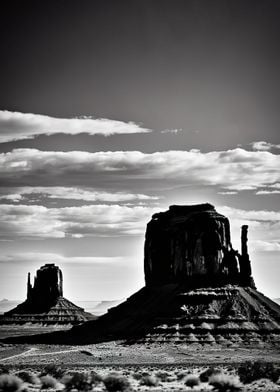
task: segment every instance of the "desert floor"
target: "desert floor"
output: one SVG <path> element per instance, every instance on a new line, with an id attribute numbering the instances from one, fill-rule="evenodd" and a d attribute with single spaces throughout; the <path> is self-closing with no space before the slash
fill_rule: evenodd
<path id="1" fill-rule="evenodd" d="M 185 386 L 188 375 L 197 376 L 211 366 L 220 369 L 224 374 L 236 376 L 238 366 L 248 360 L 255 361 L 260 359 L 280 366 L 280 355 L 279 350 L 272 350 L 256 348 L 241 349 L 237 347 L 225 348 L 212 346 L 207 347 L 176 345 L 138 345 L 128 346 L 119 341 L 106 343 L 82 346 L 14 345 L 2 344 L 0 348 L 0 365 L 8 368 L 14 374 L 22 370 L 32 371 L 36 374 L 40 374 L 48 364 L 53 364 L 67 373 L 76 372 L 95 372 L 103 378 L 114 372 L 128 380 L 133 391 L 143 392 L 148 391 L 155 392 L 166 391 L 210 391 L 215 389 L 205 381 L 192 388 Z M 262 391 L 280 391 L 280 385 L 262 377 L 262 379 L 243 386 L 240 390 L 245 392 Z M 92 387 L 91 391 L 108 391 L 102 382 Z M 142 383 L 146 376 L 156 379 L 155 385 L 146 385 Z M 40 386 L 29 386 L 28 391 L 40 391 Z M 63 390 L 63 384 L 59 382 L 57 387 L 52 389 L 54 391 Z"/>
<path id="2" fill-rule="evenodd" d="M 258 347 L 254 346 L 241 348 L 233 345 L 229 347 L 214 345 L 204 345 L 194 344 L 188 345 L 171 343 L 162 345 L 153 343 L 128 345 L 121 341 L 113 341 L 104 343 L 76 346 L 48 345 L 15 345 L 0 343 L 0 368 L 4 366 L 14 373 L 23 370 L 33 371 L 38 374 L 49 364 L 53 364 L 67 372 L 97 372 L 102 378 L 114 371 L 127 378 L 134 391 L 194 391 L 206 391 L 214 390 L 212 386 L 207 383 L 201 383 L 192 389 L 184 384 L 188 375 L 198 376 L 202 372 L 212 366 L 220 369 L 226 374 L 236 376 L 239 365 L 247 361 L 255 361 L 259 360 L 273 364 L 280 368 L 280 348 Z M 273 383 L 269 380 L 257 380 L 250 384 L 242 386 L 242 391 L 280 391 L 280 383 Z M 147 375 L 157 378 L 157 385 L 144 385 L 141 380 Z M 92 391 L 106 391 L 104 384 L 100 383 L 92 387 Z M 13 331 L 4 333 L 2 328 L 2 336 L 15 335 Z M 157 377 L 162 372 L 166 373 L 164 377 Z M 38 386 L 33 388 L 27 390 L 40 390 Z"/>
<path id="3" fill-rule="evenodd" d="M 206 365 L 232 365 L 241 363 L 250 360 L 252 361 L 261 360 L 280 364 L 280 349 L 254 348 L 227 347 L 193 345 L 159 344 L 133 345 L 129 346 L 119 341 L 82 346 L 39 345 L 17 345 L 3 344 L 0 348 L 0 363 L 11 364 L 18 366 L 36 366 L 54 363 L 71 367 L 74 366 L 99 366 L 104 365 L 127 366 L 131 364 L 136 365 L 155 365 L 159 366 L 164 365 L 171 364 Z"/>

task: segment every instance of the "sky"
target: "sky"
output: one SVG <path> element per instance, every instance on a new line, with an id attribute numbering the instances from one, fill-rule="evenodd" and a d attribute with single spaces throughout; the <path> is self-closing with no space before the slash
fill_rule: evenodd
<path id="1" fill-rule="evenodd" d="M 169 205 L 209 202 L 230 219 L 233 248 L 240 250 L 240 225 L 249 224 L 249 250 L 255 282 L 259 290 L 272 298 L 280 297 L 279 279 L 280 267 L 280 133 L 280 81 L 279 26 L 280 4 L 278 0 L 74 0 L 23 1 L 3 0 L 0 18 L 1 52 L 0 83 L 0 298 L 25 300 L 27 272 L 33 273 L 44 263 L 55 263 L 61 267 L 64 277 L 64 295 L 71 300 L 109 300 L 126 298 L 144 285 L 143 261 L 145 228 L 153 213 L 166 210 Z"/>

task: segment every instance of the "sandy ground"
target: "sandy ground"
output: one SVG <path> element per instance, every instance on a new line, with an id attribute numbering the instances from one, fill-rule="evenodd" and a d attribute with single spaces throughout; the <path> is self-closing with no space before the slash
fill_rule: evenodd
<path id="1" fill-rule="evenodd" d="M 35 345 L 13 345 L 5 344 L 0 347 L 0 364 L 2 363 L 19 366 L 26 365 L 34 366 L 43 365 L 50 363 L 54 363 L 69 366 L 117 365 L 142 364 L 164 365 L 171 364 L 205 365 L 210 364 L 237 364 L 249 360 L 255 360 L 259 359 L 275 363 L 280 363 L 280 349 L 254 348 L 245 348 L 235 347 L 227 348 L 218 346 L 184 345 L 166 344 L 162 345 L 158 344 L 135 345 L 129 346 L 120 341 L 81 346 Z"/>
<path id="2" fill-rule="evenodd" d="M 71 324 L 65 325 L 53 325 L 55 326 L 50 325 L 48 326 L 40 324 L 32 324 L 27 323 L 23 325 L 17 325 L 13 324 L 9 325 L 0 325 L 0 339 L 3 339 L 9 337 L 15 336 L 30 335 L 46 333 L 62 330 L 67 330 L 73 327 L 72 326 Z"/>
<path id="3" fill-rule="evenodd" d="M 279 350 L 230 348 L 212 347 L 203 347 L 167 345 L 138 345 L 128 346 L 119 341 L 107 343 L 82 346 L 16 345 L 0 345 L 0 366 L 7 366 L 13 372 L 21 370 L 31 370 L 39 375 L 46 365 L 53 364 L 67 372 L 96 372 L 104 378 L 114 371 L 128 379 L 134 392 L 147 392 L 210 391 L 214 389 L 207 383 L 202 383 L 192 389 L 185 385 L 185 381 L 189 374 L 197 376 L 211 365 L 219 368 L 225 373 L 235 375 L 238 367 L 243 361 L 260 359 L 280 365 L 280 355 Z M 241 387 L 243 392 L 280 392 L 280 386 L 268 380 L 257 380 L 250 384 Z M 159 373 L 164 373 L 166 377 L 158 380 L 157 385 L 153 386 L 142 385 L 141 380 L 145 374 L 156 378 Z M 93 387 L 92 391 L 99 392 L 105 392 L 106 388 L 102 382 Z M 30 391 L 39 392 L 41 387 L 29 387 Z M 140 375 L 140 379 L 134 377 Z M 183 374 L 183 378 L 178 377 Z"/>
<path id="4" fill-rule="evenodd" d="M 127 345 L 124 342 L 118 341 L 111 342 L 81 346 L 45 345 L 20 345 L 0 344 L 0 364 L 3 363 L 20 366 L 25 364 L 36 365 L 42 365 L 55 362 L 69 366 L 85 366 L 114 364 L 118 365 L 139 364 L 187 364 L 191 365 L 200 364 L 229 364 L 240 363 L 249 360 L 255 360 L 259 359 L 280 364 L 280 348 L 263 347 L 254 345 L 243 348 L 234 345 L 227 347 L 215 344 L 180 344 L 170 343 L 166 344 L 154 343 Z M 47 332 L 69 328 L 69 326 L 49 326 L 45 327 L 40 325 L 11 326 L 0 326 L 0 338 L 11 336 L 15 336 Z"/>
<path id="5" fill-rule="evenodd" d="M 113 373 L 125 377 L 131 385 L 130 391 L 139 392 L 156 392 L 199 391 L 204 392 L 214 390 L 208 382 L 202 382 L 193 388 L 184 385 L 189 375 L 198 376 L 212 364 L 228 375 L 236 376 L 238 365 L 246 359 L 253 359 L 257 357 L 280 363 L 278 352 L 263 353 L 255 350 L 233 350 L 225 351 L 209 348 L 198 352 L 176 347 L 162 347 L 158 346 L 144 347 L 139 346 L 127 347 L 118 342 L 110 343 L 78 347 L 56 346 L 5 346 L 0 347 L 0 365 L 7 365 L 13 373 L 23 370 L 31 371 L 39 376 L 44 367 L 49 364 L 54 364 L 69 374 L 76 372 L 96 372 L 103 378 Z M 280 392 L 280 385 L 266 379 L 262 379 L 242 386 L 241 392 Z M 143 378 L 147 375 L 157 379 L 157 385 L 147 385 L 142 383 Z M 92 392 L 103 392 L 107 391 L 102 381 L 91 388 Z M 64 389 L 63 378 L 58 380 L 61 385 L 54 389 L 47 389 L 52 392 Z M 41 392 L 41 387 L 28 385 L 28 391 Z"/>
<path id="6" fill-rule="evenodd" d="M 28 369 L 39 374 L 46 365 L 54 364 L 67 372 L 77 371 L 82 372 L 88 372 L 95 371 L 103 377 L 112 372 L 117 372 L 129 379 L 133 391 L 142 392 L 209 391 L 213 389 L 206 382 L 192 389 L 187 387 L 184 382 L 185 378 L 179 379 L 179 374 L 191 375 L 198 375 L 210 366 L 215 366 L 230 374 L 235 374 L 239 365 L 246 361 L 262 360 L 276 364 L 280 366 L 280 348 L 264 347 L 243 347 L 233 346 L 229 347 L 207 344 L 201 345 L 196 343 L 191 345 L 170 343 L 168 344 L 152 343 L 128 345 L 121 340 L 103 343 L 80 346 L 50 345 L 16 345 L 0 343 L 0 366 L 6 366 L 14 372 Z M 241 390 L 245 392 L 280 391 L 280 385 L 275 384 L 268 380 L 258 380 L 249 385 L 243 386 Z M 141 380 L 135 378 L 135 374 L 148 374 L 156 377 L 159 372 L 164 372 L 168 374 L 165 380 L 159 379 L 158 384 L 154 386 L 141 385 Z M 38 328 L 24 328 L 24 330 L 10 329 L 3 330 L 3 326 L 0 334 L 7 336 L 38 333 Z M 93 387 L 93 391 L 102 392 L 106 390 L 104 384 L 101 383 Z M 40 387 L 33 387 L 34 392 L 39 391 Z"/>

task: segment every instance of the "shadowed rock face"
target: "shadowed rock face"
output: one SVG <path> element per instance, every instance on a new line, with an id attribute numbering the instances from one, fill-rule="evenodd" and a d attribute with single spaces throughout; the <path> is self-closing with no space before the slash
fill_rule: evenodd
<path id="1" fill-rule="evenodd" d="M 191 287 L 205 287 L 211 285 L 219 286 L 230 283 L 234 284 L 241 283 L 243 278 L 245 285 L 253 285 L 250 268 L 246 268 L 245 264 L 250 263 L 246 247 L 247 263 L 243 256 L 241 264 L 241 256 L 232 247 L 230 237 L 230 224 L 226 217 L 218 213 L 212 205 L 208 204 L 187 206 L 171 206 L 168 211 L 156 214 L 152 218 L 147 227 L 145 245 L 145 257 L 144 264 L 146 285 L 151 286 L 172 283 L 186 283 Z"/>
<path id="2" fill-rule="evenodd" d="M 30 281 L 30 273 L 28 274 L 27 289 L 27 299 L 15 308 L 5 313 L 0 318 L 0 324 L 19 323 L 37 323 L 52 324 L 56 323 L 67 324 L 65 323 L 75 324 L 95 318 L 94 316 L 86 312 L 82 309 L 63 297 L 63 279 L 62 272 L 59 267 L 54 264 L 46 264 L 36 271 L 33 287 Z"/>
<path id="3" fill-rule="evenodd" d="M 36 271 L 36 275 L 34 278 L 34 283 L 33 288 L 30 282 L 30 274 L 28 274 L 27 293 L 27 299 L 30 304 L 33 304 L 34 308 L 44 308 L 54 304 L 58 298 L 63 296 L 63 281 L 62 272 L 58 267 L 53 264 L 46 264 Z"/>

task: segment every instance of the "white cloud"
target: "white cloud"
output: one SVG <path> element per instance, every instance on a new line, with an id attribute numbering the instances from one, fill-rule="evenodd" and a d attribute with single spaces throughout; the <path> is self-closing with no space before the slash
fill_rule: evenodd
<path id="1" fill-rule="evenodd" d="M 267 189 L 260 190 L 256 192 L 257 195 L 261 195 L 274 194 L 279 194 L 280 192 L 280 183 L 274 183 L 276 184 L 268 185 L 267 184 Z"/>
<path id="2" fill-rule="evenodd" d="M 161 131 L 162 134 L 166 134 L 168 133 L 173 134 L 177 134 L 181 132 L 182 132 L 182 128 L 178 129 L 166 129 Z"/>
<path id="3" fill-rule="evenodd" d="M 276 183 L 272 185 L 271 184 L 270 188 L 280 189 L 280 183 Z"/>
<path id="4" fill-rule="evenodd" d="M 5 191 L 5 194 L 0 196 L 0 200 L 10 201 L 16 203 L 20 202 L 23 198 L 22 194 L 18 193 L 6 193 Z M 1 188 L 0 190 L 1 192 Z"/>
<path id="5" fill-rule="evenodd" d="M 280 243 L 275 241 L 268 241 L 256 240 L 253 245 L 254 245 L 253 249 L 255 253 L 257 251 L 260 252 L 280 252 Z"/>
<path id="6" fill-rule="evenodd" d="M 272 149 L 273 148 L 280 149 L 280 144 L 275 144 L 269 143 L 265 141 L 255 141 L 257 142 L 252 142 L 251 145 L 254 150 L 264 151 L 268 151 Z"/>
<path id="7" fill-rule="evenodd" d="M 280 221 L 280 212 L 276 211 L 262 210 L 246 210 L 234 208 L 226 206 L 220 206 L 222 207 L 217 207 L 221 212 L 227 216 L 228 216 L 235 219 L 251 221 L 276 221 L 276 222 Z"/>
<path id="8" fill-rule="evenodd" d="M 89 188 L 65 187 L 28 187 L 8 188 L 0 188 L 0 200 L 9 200 L 17 203 L 23 200 L 29 196 L 42 196 L 45 198 L 55 199 L 78 200 L 92 202 L 110 202 L 108 203 L 117 202 L 144 201 L 158 200 L 158 197 L 135 193 L 111 192 L 100 191 Z"/>
<path id="9" fill-rule="evenodd" d="M 58 265 L 67 263 L 74 264 L 103 264 L 119 263 L 123 262 L 127 259 L 122 256 L 97 257 L 95 256 L 67 256 L 60 254 L 55 253 L 29 252 L 23 252 L 19 253 L 15 252 L 14 253 L 2 254 L 0 256 L 0 263 L 31 263 L 29 264 L 41 262 L 40 264 L 50 263 L 54 263 Z"/>
<path id="10" fill-rule="evenodd" d="M 74 135 L 85 133 L 92 135 L 98 135 L 109 136 L 115 134 L 122 134 L 145 133 L 151 131 L 132 122 L 127 122 L 100 118 L 102 119 L 96 119 L 91 117 L 73 118 L 56 118 L 44 115 L 16 112 L 4 111 L 0 111 L 0 142 L 5 142 L 33 138 L 39 135 L 51 135 L 59 133 Z"/>
<path id="11" fill-rule="evenodd" d="M 280 194 L 280 190 L 259 190 L 261 191 L 257 191 L 256 194 L 257 195 L 261 195 L 276 194 Z"/>
<path id="12" fill-rule="evenodd" d="M 274 154 L 268 151 L 248 151 L 238 148 L 233 150 L 223 151 L 215 151 L 204 153 L 198 150 L 157 152 L 148 154 L 137 151 L 98 152 L 92 153 L 81 151 L 62 152 L 42 151 L 35 149 L 16 149 L 10 152 L 0 154 L 0 173 L 2 180 L 2 186 L 19 186 L 28 184 L 34 186 L 78 186 L 102 188 L 110 186 L 119 191 L 123 189 L 131 189 L 135 184 L 142 189 L 144 187 L 149 188 L 152 183 L 153 188 L 171 185 L 184 185 L 215 186 L 229 191 L 250 190 L 257 190 L 280 182 L 280 155 Z"/>
<path id="13" fill-rule="evenodd" d="M 4 239 L 29 238 L 58 238 L 71 237 L 77 238 L 95 236 L 113 236 L 136 235 L 144 235 L 146 224 L 156 210 L 151 208 L 140 206 L 136 206 L 132 207 L 116 205 L 93 205 L 77 207 L 49 208 L 43 206 L 33 205 L 8 205 L 4 204 L 0 206 L 0 237 Z"/>
<path id="14" fill-rule="evenodd" d="M 239 192 L 235 191 L 220 191 L 222 192 L 218 192 L 218 194 L 225 195 L 235 195 Z"/>
<path id="15" fill-rule="evenodd" d="M 93 205 L 78 207 L 49 208 L 42 206 L 28 205 L 0 205 L 0 239 L 11 240 L 29 238 L 41 239 L 52 238 L 62 238 L 69 237 L 76 238 L 96 236 L 103 236 L 107 237 L 139 235 L 144 236 L 146 225 L 150 220 L 153 213 L 158 212 L 158 208 L 138 206 L 102 205 Z M 240 241 L 240 227 L 244 224 L 249 225 L 249 251 L 279 251 L 280 225 L 280 212 L 276 211 L 254 210 L 245 210 L 233 208 L 226 206 L 217 206 L 216 210 L 230 219 L 233 246 L 239 249 Z M 165 210 L 166 206 L 159 209 Z"/>
<path id="16" fill-rule="evenodd" d="M 218 206 L 216 210 L 228 217 L 230 221 L 232 241 L 235 248 L 240 248 L 240 227 L 245 224 L 249 226 L 248 239 L 249 237 L 249 253 L 252 253 L 260 251 L 266 252 L 275 251 L 280 251 L 279 245 L 280 231 L 280 211 L 262 210 L 246 210 L 234 208 L 226 206 Z"/>

